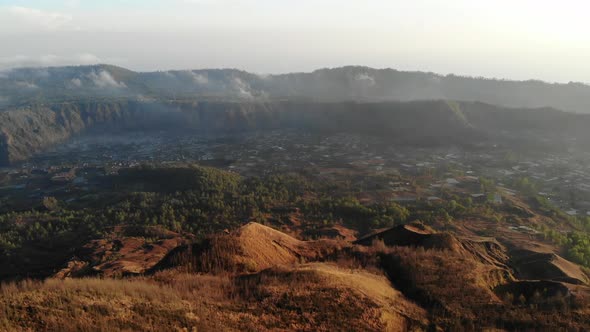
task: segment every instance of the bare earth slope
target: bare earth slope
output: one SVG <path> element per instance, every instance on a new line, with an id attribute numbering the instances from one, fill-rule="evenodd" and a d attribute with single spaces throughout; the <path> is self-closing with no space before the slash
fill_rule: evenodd
<path id="1" fill-rule="evenodd" d="M 301 241 L 281 232 L 257 223 L 250 223 L 229 234 L 215 235 L 196 245 L 179 247 L 168 256 L 162 263 L 159 268 L 173 266 L 182 266 L 194 271 L 205 272 L 257 272 L 271 267 L 285 265 L 292 265 L 299 262 L 318 260 L 348 245 L 346 242 L 335 240 Z"/>

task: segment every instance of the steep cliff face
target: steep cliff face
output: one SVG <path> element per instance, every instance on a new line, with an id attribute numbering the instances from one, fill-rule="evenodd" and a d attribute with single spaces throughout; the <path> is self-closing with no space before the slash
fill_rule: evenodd
<path id="1" fill-rule="evenodd" d="M 360 104 L 356 103 L 258 102 L 153 102 L 125 101 L 64 103 L 16 109 L 0 113 L 0 162 L 5 164 L 23 160 L 49 147 L 87 130 L 181 130 L 205 133 L 224 133 L 285 128 L 297 128 L 327 132 L 343 131 L 395 137 L 411 140 L 420 139 L 456 138 L 475 135 L 475 131 L 444 102 L 382 103 Z"/>
<path id="2" fill-rule="evenodd" d="M 47 148 L 87 129 L 101 124 L 114 123 L 130 115 L 133 110 L 128 103 L 81 103 L 77 104 L 62 104 L 47 106 L 36 106 L 7 111 L 0 113 L 0 162 L 5 164 L 23 160 Z"/>
<path id="3" fill-rule="evenodd" d="M 490 138 L 506 138 L 527 143 L 554 140 L 568 134 L 582 142 L 590 141 L 586 129 L 590 121 L 590 116 L 571 114 L 548 109 L 544 110 L 518 110 L 501 108 L 484 104 L 435 101 L 368 103 L 270 102 L 154 101 L 120 100 L 65 103 L 16 109 L 0 112 L 0 163 L 6 164 L 24 160 L 35 154 L 72 136 L 90 130 L 99 131 L 122 130 L 166 130 L 205 133 L 225 133 L 286 128 L 293 128 L 324 133 L 343 132 L 374 135 L 408 144 L 470 144 L 482 142 Z"/>
<path id="4" fill-rule="evenodd" d="M 168 105 L 164 107 L 174 107 L 186 121 L 185 125 L 191 128 L 210 131 L 235 131 L 282 128 L 298 128 L 328 132 L 337 132 L 341 131 L 403 137 L 420 136 L 448 136 L 476 134 L 468 123 L 449 107 L 449 103 L 442 101 L 424 101 L 420 102 L 354 103 L 279 102 L 263 103 L 218 103 L 206 102 L 187 104 Z"/>
<path id="5" fill-rule="evenodd" d="M 8 151 L 8 140 L 7 136 L 3 133 L 0 132 L 0 166 L 9 164 Z"/>

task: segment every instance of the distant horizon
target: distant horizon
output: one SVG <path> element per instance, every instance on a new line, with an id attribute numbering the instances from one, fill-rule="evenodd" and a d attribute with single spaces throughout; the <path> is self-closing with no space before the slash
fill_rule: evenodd
<path id="1" fill-rule="evenodd" d="M 111 63 L 96 63 L 92 64 L 67 64 L 43 66 L 25 66 L 5 68 L 0 68 L 0 73 L 15 70 L 28 70 L 57 68 L 74 67 L 111 66 L 120 68 L 138 73 L 145 73 L 195 71 L 220 70 L 231 70 L 242 71 L 251 74 L 263 76 L 267 75 L 272 76 L 278 76 L 291 74 L 308 73 L 324 70 L 334 70 L 346 68 L 366 68 L 372 70 L 390 70 L 398 72 L 431 74 L 436 76 L 445 77 L 452 76 L 471 79 L 477 79 L 510 82 L 539 82 L 549 84 L 558 84 L 562 85 L 573 84 L 581 84 L 590 86 L 590 82 L 576 81 L 550 81 L 532 77 L 527 79 L 518 79 L 503 77 L 493 77 L 487 76 L 462 74 L 453 72 L 449 73 L 443 73 L 417 69 L 404 69 L 393 67 L 374 67 L 366 65 L 347 65 L 320 67 L 305 71 L 294 71 L 274 72 L 270 73 L 253 71 L 237 67 L 214 67 L 192 68 L 159 69 L 145 70 L 138 70 L 122 65 Z"/>
<path id="2" fill-rule="evenodd" d="M 587 19 L 590 3 L 579 0 L 552 2 L 499 0 L 492 2 L 461 0 L 418 0 L 414 1 L 368 0 L 361 3 L 351 0 L 301 0 L 296 2 L 261 0 L 106 0 L 102 1 L 78 0 L 0 0 L 0 68 L 80 64 L 111 63 L 138 71 L 177 70 L 188 68 L 237 68 L 256 73 L 308 72 L 317 68 L 340 67 L 349 64 L 362 64 L 375 68 L 397 68 L 404 71 L 420 71 L 474 77 L 490 77 L 507 80 L 538 80 L 546 82 L 590 82 L 590 25 Z"/>

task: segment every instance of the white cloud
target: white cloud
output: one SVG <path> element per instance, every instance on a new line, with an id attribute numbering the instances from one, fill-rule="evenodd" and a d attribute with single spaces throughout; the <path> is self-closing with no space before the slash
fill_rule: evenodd
<path id="1" fill-rule="evenodd" d="M 178 0 L 177 2 L 183 3 L 186 4 L 207 5 L 224 5 L 226 6 L 240 1 L 222 0 Z"/>
<path id="2" fill-rule="evenodd" d="M 83 53 L 76 56 L 75 55 L 74 61 L 77 61 L 77 63 L 82 64 L 96 64 L 101 62 L 100 58 L 92 54 L 87 53 Z"/>
<path id="3" fill-rule="evenodd" d="M 78 8 L 80 5 L 80 0 L 64 0 L 64 5 L 69 8 Z"/>
<path id="4" fill-rule="evenodd" d="M 429 78 L 430 81 L 436 84 L 440 84 L 441 82 L 441 77 L 437 75 L 435 76 L 433 76 Z"/>
<path id="5" fill-rule="evenodd" d="M 36 89 L 39 87 L 36 84 L 28 82 L 20 81 L 21 82 L 16 82 L 16 85 L 19 87 L 27 89 Z"/>
<path id="6" fill-rule="evenodd" d="M 94 52 L 105 57 L 124 56 L 126 61 L 116 63 L 139 70 L 233 67 L 253 71 L 278 73 L 354 64 L 376 67 L 394 67 L 401 70 L 415 70 L 524 79 L 535 78 L 563 81 L 590 81 L 586 63 L 590 55 L 590 25 L 585 18 L 590 9 L 590 2 L 581 0 L 547 1 L 524 0 L 520 1 L 498 0 L 494 2 L 465 0 L 442 1 L 438 0 L 397 1 L 373 0 L 362 2 L 351 0 L 309 0 L 291 1 L 249 0 L 204 0 L 106 1 L 58 0 L 50 11 L 28 8 L 42 5 L 47 9 L 52 1 L 0 0 L 0 57 L 21 54 L 76 52 Z M 8 7 L 9 2 L 18 6 Z"/>
<path id="7" fill-rule="evenodd" d="M 195 83 L 199 84 L 200 85 L 204 85 L 208 84 L 209 81 L 207 76 L 201 74 L 197 74 L 197 73 L 190 71 L 191 75 Z"/>
<path id="8" fill-rule="evenodd" d="M 90 80 L 99 88 L 125 88 L 127 87 L 124 83 L 116 81 L 110 73 L 104 70 L 98 71 L 98 73 L 94 71 L 87 75 Z"/>
<path id="9" fill-rule="evenodd" d="M 0 14 L 13 22 L 10 23 L 18 23 L 49 30 L 54 30 L 66 27 L 72 28 L 73 17 L 68 14 L 57 12 L 39 10 L 39 9 L 17 6 L 11 6 L 0 9 Z"/>
<path id="10" fill-rule="evenodd" d="M 234 88 L 238 93 L 240 97 L 248 99 L 253 99 L 254 97 L 251 91 L 249 84 L 248 84 L 237 77 L 233 79 L 232 83 Z"/>
<path id="11" fill-rule="evenodd" d="M 254 73 L 259 79 L 264 80 L 271 80 L 273 79 L 273 75 L 266 73 Z"/>
<path id="12" fill-rule="evenodd" d="M 45 79 L 50 77 L 50 74 L 48 70 L 44 68 L 38 68 L 32 71 L 31 70 L 31 74 L 34 78 L 39 79 Z"/>
<path id="13" fill-rule="evenodd" d="M 74 78 L 69 82 L 68 86 L 72 88 L 81 88 L 83 84 L 80 78 Z"/>
<path id="14" fill-rule="evenodd" d="M 375 80 L 373 77 L 366 73 L 360 73 L 355 76 L 355 80 L 363 83 L 369 86 L 374 86 L 375 84 Z"/>
<path id="15" fill-rule="evenodd" d="M 22 67 L 48 67 L 53 66 L 76 65 L 84 65 L 97 64 L 102 62 L 98 57 L 92 54 L 80 54 L 69 56 L 61 56 L 50 54 L 35 56 L 19 55 L 7 57 L 0 57 L 0 70 L 4 69 Z"/>
<path id="16" fill-rule="evenodd" d="M 143 102 L 152 102 L 156 100 L 153 97 L 145 96 L 141 94 L 138 94 L 136 97 L 138 101 Z"/>

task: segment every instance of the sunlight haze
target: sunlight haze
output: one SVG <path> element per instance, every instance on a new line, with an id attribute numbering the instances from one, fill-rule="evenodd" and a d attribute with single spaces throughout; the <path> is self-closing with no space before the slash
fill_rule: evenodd
<path id="1" fill-rule="evenodd" d="M 586 1 L 493 1 L 393 1 L 369 0 L 358 6 L 358 1 L 323 1 L 213 0 L 86 1 L 0 0 L 0 68 L 99 63 L 108 63 L 144 71 L 175 69 L 231 67 L 261 73 L 281 73 L 347 65 L 363 65 L 380 68 L 390 67 L 395 69 L 429 71 L 440 73 L 513 79 L 537 79 L 559 82 L 579 81 L 590 82 L 590 25 L 586 17 L 590 6 Z"/>

